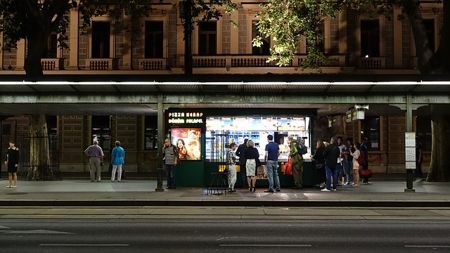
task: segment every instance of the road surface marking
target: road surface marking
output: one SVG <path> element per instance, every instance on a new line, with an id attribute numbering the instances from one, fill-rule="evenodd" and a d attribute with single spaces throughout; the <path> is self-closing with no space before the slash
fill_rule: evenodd
<path id="1" fill-rule="evenodd" d="M 405 248 L 450 248 L 450 245 L 404 245 Z"/>
<path id="2" fill-rule="evenodd" d="M 128 244 L 67 244 L 57 243 L 53 244 L 49 243 L 50 244 L 41 244 L 38 246 L 43 247 L 127 247 L 130 245 Z"/>
<path id="3" fill-rule="evenodd" d="M 297 247 L 312 247 L 312 245 L 310 244 L 221 244 L 218 246 L 223 247 L 290 247 L 288 248 Z"/>
<path id="4" fill-rule="evenodd" d="M 2 230 L 0 233 L 7 234 L 71 234 L 73 233 L 59 231 L 45 230 Z"/>

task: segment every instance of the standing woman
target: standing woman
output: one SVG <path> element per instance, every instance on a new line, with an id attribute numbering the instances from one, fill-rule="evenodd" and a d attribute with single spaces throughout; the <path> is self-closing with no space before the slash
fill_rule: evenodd
<path id="1" fill-rule="evenodd" d="M 358 186 L 359 186 L 360 177 L 359 174 L 360 165 L 358 161 L 358 159 L 360 155 L 360 144 L 358 143 L 357 142 L 355 146 L 354 144 L 355 151 L 353 153 L 350 149 L 350 153 L 353 158 L 353 162 L 352 160 L 353 166 L 352 164 L 353 172 L 353 186 L 357 187 Z"/>
<path id="2" fill-rule="evenodd" d="M 234 189 L 237 178 L 236 173 L 237 175 L 236 168 L 236 162 L 238 159 L 235 154 L 236 148 L 237 147 L 235 143 L 231 143 L 227 155 L 228 175 L 228 182 L 229 192 L 235 192 L 235 189 Z"/>
<path id="3" fill-rule="evenodd" d="M 9 181 L 9 185 L 5 186 L 8 188 L 16 188 L 17 184 L 17 174 L 19 159 L 19 150 L 11 140 L 9 143 L 9 147 L 6 154 L 5 165 L 7 165 L 8 177 Z"/>
<path id="4" fill-rule="evenodd" d="M 326 177 L 325 170 L 325 161 L 324 154 L 325 146 L 322 140 L 317 140 L 316 145 L 316 151 L 314 155 L 313 154 L 313 159 L 315 162 L 315 166 L 318 172 L 318 175 L 319 185 L 322 188 L 326 187 L 325 186 Z"/>
<path id="5" fill-rule="evenodd" d="M 246 143 L 248 148 L 245 152 L 246 166 L 246 172 L 249 189 L 249 191 L 254 192 L 255 192 L 256 178 L 256 170 L 259 163 L 259 153 L 255 146 L 254 141 L 250 140 Z"/>
<path id="6" fill-rule="evenodd" d="M 117 181 L 121 183 L 122 175 L 122 168 L 124 163 L 125 155 L 125 150 L 121 146 L 120 141 L 115 141 L 115 146 L 112 151 L 112 158 L 111 156 L 112 164 L 112 169 L 111 182 L 114 182 L 116 177 L 116 170 L 117 172 Z"/>

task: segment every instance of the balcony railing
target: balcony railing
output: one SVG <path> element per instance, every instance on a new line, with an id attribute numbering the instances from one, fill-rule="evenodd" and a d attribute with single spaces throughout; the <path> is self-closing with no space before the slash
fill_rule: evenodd
<path id="1" fill-rule="evenodd" d="M 386 66 L 386 58 L 384 57 L 361 57 L 359 61 L 359 68 L 366 69 L 384 69 Z"/>
<path id="2" fill-rule="evenodd" d="M 214 68 L 221 67 L 225 67 L 227 66 L 226 61 L 227 63 L 227 56 L 194 56 L 193 59 L 193 67 L 216 67 Z"/>
<path id="3" fill-rule="evenodd" d="M 276 62 L 267 62 L 269 56 L 232 56 L 231 61 L 231 67 L 272 67 L 276 66 Z"/>
<path id="4" fill-rule="evenodd" d="M 214 56 L 193 56 L 193 67 L 200 68 L 217 68 L 226 67 L 227 69 L 232 68 L 241 68 L 254 67 L 258 68 L 263 67 L 275 67 L 277 66 L 275 62 L 267 62 L 269 56 L 243 55 L 218 55 Z M 327 57 L 329 61 L 321 65 L 323 67 L 341 67 L 345 66 L 346 62 L 346 55 L 331 55 Z M 296 55 L 291 62 L 287 67 L 299 67 L 306 57 L 305 55 Z"/>
<path id="5" fill-rule="evenodd" d="M 118 69 L 118 59 L 112 58 L 89 58 L 91 59 L 87 59 L 87 66 L 89 70 L 114 70 Z"/>
<path id="6" fill-rule="evenodd" d="M 167 60 L 163 58 L 154 58 L 150 59 L 139 59 L 138 61 L 140 70 L 163 70 L 167 68 Z"/>
<path id="7" fill-rule="evenodd" d="M 41 61 L 42 69 L 45 71 L 61 70 L 64 69 L 64 58 L 42 58 Z"/>

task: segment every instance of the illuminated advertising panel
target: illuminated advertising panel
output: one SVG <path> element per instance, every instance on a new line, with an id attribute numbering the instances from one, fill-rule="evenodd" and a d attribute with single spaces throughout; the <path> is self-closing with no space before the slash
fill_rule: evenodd
<path id="1" fill-rule="evenodd" d="M 171 143 L 177 147 L 178 151 L 178 156 L 180 160 L 201 160 L 201 128 L 170 128 L 171 136 Z"/>

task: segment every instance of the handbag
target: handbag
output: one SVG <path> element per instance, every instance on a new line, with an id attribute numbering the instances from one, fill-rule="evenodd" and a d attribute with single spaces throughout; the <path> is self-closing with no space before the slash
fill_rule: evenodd
<path id="1" fill-rule="evenodd" d="M 373 174 L 371 170 L 367 168 L 368 169 L 364 169 L 360 168 L 359 171 L 360 176 L 368 178 L 372 176 L 372 174 Z"/>
<path id="2" fill-rule="evenodd" d="M 285 164 L 284 169 L 284 174 L 287 175 L 293 175 L 293 173 L 292 160 L 290 156 Z"/>
<path id="3" fill-rule="evenodd" d="M 324 166 L 324 164 L 322 163 L 316 163 L 315 166 L 316 169 L 319 170 L 323 168 Z"/>

